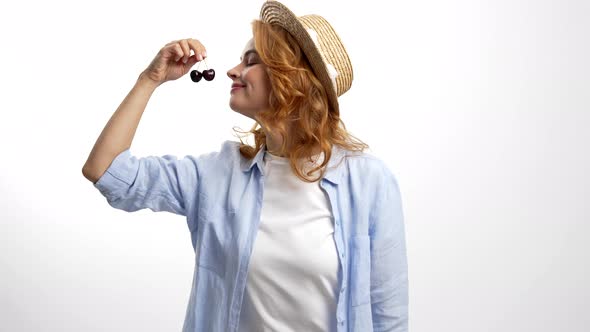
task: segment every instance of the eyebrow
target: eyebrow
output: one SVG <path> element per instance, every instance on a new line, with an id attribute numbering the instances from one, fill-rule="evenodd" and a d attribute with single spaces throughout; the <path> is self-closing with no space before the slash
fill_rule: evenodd
<path id="1" fill-rule="evenodd" d="M 252 49 L 247 51 L 246 51 L 244 55 L 242 56 L 244 57 L 240 57 L 240 60 L 243 60 L 243 58 L 248 56 L 248 55 L 252 53 L 257 54 L 259 54 L 255 51 L 257 50 Z"/>

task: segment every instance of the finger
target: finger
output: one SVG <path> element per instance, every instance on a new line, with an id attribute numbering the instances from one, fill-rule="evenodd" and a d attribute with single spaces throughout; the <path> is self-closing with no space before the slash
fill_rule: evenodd
<path id="1" fill-rule="evenodd" d="M 194 39 L 189 39 L 187 40 L 192 50 L 193 50 L 198 61 L 202 60 L 207 56 L 205 47 L 198 40 Z"/>
<path id="2" fill-rule="evenodd" d="M 188 58 L 190 55 L 190 48 L 186 39 L 184 40 L 180 40 L 178 44 L 179 44 L 183 52 L 183 56 L 182 59 L 183 63 L 187 63 Z"/>
<path id="3" fill-rule="evenodd" d="M 189 69 L 195 65 L 199 60 L 198 60 L 197 56 L 193 55 L 189 57 L 187 62 L 186 65 L 188 69 Z"/>
<path id="4" fill-rule="evenodd" d="M 175 40 L 170 42 L 166 44 L 164 45 L 167 46 L 180 42 L 179 41 L 179 40 Z"/>
<path id="5" fill-rule="evenodd" d="M 168 54 L 168 58 L 172 59 L 176 62 L 181 59 L 184 55 L 184 53 L 182 49 L 178 43 L 174 44 L 171 44 L 165 47 L 164 49 L 167 54 Z"/>

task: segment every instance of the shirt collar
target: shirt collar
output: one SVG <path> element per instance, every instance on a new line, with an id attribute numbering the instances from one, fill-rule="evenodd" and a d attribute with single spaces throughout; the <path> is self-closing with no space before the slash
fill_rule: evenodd
<path id="1" fill-rule="evenodd" d="M 346 151 L 343 149 L 333 144 L 332 155 L 327 165 L 327 169 L 324 175 L 324 179 L 328 180 L 334 184 L 338 184 L 343 174 L 343 167 L 338 167 L 343 161 L 342 159 L 347 156 Z M 241 170 L 244 172 L 250 171 L 255 164 L 257 166 L 261 174 L 263 174 L 264 160 L 264 155 L 266 151 L 266 147 L 264 143 L 261 148 L 253 158 L 248 160 L 246 159 L 242 159 L 241 166 Z"/>
<path id="2" fill-rule="evenodd" d="M 250 171 L 253 166 L 257 165 L 262 175 L 263 170 L 263 166 L 264 160 L 263 161 L 264 154 L 266 150 L 266 146 L 263 144 L 260 149 L 254 157 L 254 158 L 250 159 L 246 159 L 242 158 L 241 161 L 241 170 L 244 172 Z"/>

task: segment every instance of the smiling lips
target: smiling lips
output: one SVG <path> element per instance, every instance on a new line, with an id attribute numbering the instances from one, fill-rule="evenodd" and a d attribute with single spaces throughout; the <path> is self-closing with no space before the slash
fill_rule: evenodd
<path id="1" fill-rule="evenodd" d="M 233 85 L 232 83 L 231 90 L 232 91 L 237 90 L 237 89 L 245 87 L 246 86 L 242 84 L 234 83 Z"/>

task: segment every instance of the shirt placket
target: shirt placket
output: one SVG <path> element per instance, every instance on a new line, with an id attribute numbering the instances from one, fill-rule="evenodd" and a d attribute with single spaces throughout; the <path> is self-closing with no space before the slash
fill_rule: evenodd
<path id="1" fill-rule="evenodd" d="M 340 276 L 339 280 L 341 280 L 336 313 L 337 324 L 337 331 L 346 331 L 346 303 L 344 300 L 346 297 L 346 289 L 348 284 L 347 273 L 347 263 L 345 251 L 345 247 L 343 241 L 343 230 L 340 213 L 337 202 L 336 187 L 328 183 L 327 185 L 322 178 L 319 186 L 327 193 L 332 211 L 334 222 L 334 239 L 340 264 Z"/>
<path id="2" fill-rule="evenodd" d="M 240 260 L 242 264 L 241 265 L 236 278 L 236 291 L 234 294 L 230 312 L 230 318 L 228 324 L 230 331 L 237 332 L 239 325 L 239 317 L 247 280 L 248 267 L 251 253 L 255 237 L 259 227 L 261 213 L 263 200 L 264 178 L 264 173 L 258 168 L 259 176 L 257 180 L 258 184 L 258 193 L 256 215 L 254 218 L 254 223 L 251 225 L 247 242 L 247 245 L 242 253 Z"/>

